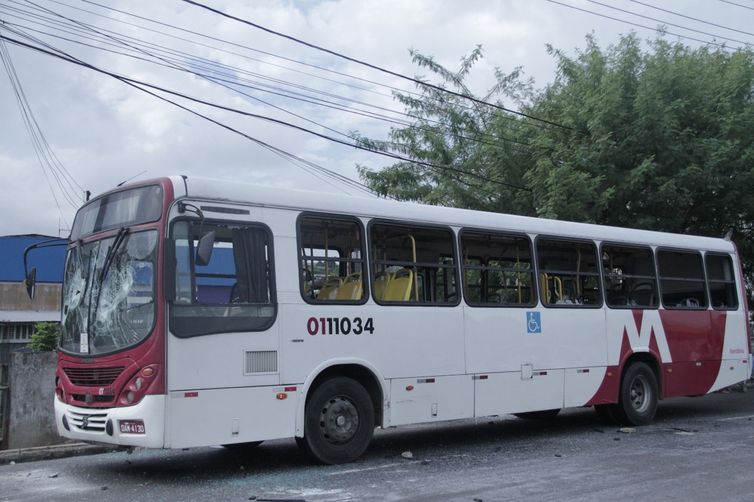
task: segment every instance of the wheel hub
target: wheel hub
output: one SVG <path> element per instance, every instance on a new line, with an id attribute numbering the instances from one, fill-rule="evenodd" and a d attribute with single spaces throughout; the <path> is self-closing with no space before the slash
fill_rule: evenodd
<path id="1" fill-rule="evenodd" d="M 648 395 L 649 393 L 649 385 L 645 377 L 644 378 L 642 375 L 638 376 L 632 381 L 629 394 L 632 407 L 638 412 L 644 412 L 649 405 L 650 400 Z"/>
<path id="2" fill-rule="evenodd" d="M 358 412 L 355 406 L 348 398 L 340 396 L 332 399 L 323 407 L 320 416 L 320 427 L 324 437 L 327 441 L 333 444 L 342 444 L 351 440 L 358 430 L 359 420 Z"/>

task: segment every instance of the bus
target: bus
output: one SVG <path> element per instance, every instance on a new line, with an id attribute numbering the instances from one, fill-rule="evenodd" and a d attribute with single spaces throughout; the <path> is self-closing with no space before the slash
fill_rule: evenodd
<path id="1" fill-rule="evenodd" d="M 602 417 L 627 426 L 650 423 L 662 398 L 700 396 L 747 380 L 753 371 L 744 280 L 736 246 L 729 240 L 534 218 L 181 176 L 173 176 L 122 186 L 88 201 L 76 214 L 68 245 L 63 288 L 61 334 L 55 384 L 55 419 L 59 433 L 69 439 L 150 448 L 183 448 L 216 445 L 255 445 L 266 440 L 292 437 L 314 461 L 332 464 L 352 461 L 366 451 L 376 428 L 510 414 L 525 418 L 553 417 L 564 407 L 594 407 Z"/>

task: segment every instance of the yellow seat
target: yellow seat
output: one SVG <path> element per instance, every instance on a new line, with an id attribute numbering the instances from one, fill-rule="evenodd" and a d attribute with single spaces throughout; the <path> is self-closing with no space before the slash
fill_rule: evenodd
<path id="1" fill-rule="evenodd" d="M 359 300 L 362 298 L 363 290 L 363 284 L 361 276 L 361 273 L 352 273 L 345 278 L 337 291 L 336 296 L 336 300 Z"/>
<path id="2" fill-rule="evenodd" d="M 331 277 L 326 279 L 324 283 L 317 296 L 317 300 L 333 300 L 337 299 L 338 291 L 341 285 L 341 280 L 337 277 Z"/>
<path id="3" fill-rule="evenodd" d="M 410 300 L 412 287 L 414 276 L 413 272 L 409 269 L 403 268 L 394 274 L 390 279 L 386 285 L 382 299 L 386 301 L 401 301 L 405 302 Z"/>
<path id="4" fill-rule="evenodd" d="M 374 295 L 376 300 L 383 300 L 385 292 L 387 286 L 390 281 L 392 274 L 385 272 L 380 272 L 375 275 L 373 282 L 374 291 Z"/>

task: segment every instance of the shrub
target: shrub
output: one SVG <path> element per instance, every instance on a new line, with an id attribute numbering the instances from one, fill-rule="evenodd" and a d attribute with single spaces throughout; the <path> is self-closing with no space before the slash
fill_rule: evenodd
<path id="1" fill-rule="evenodd" d="M 57 343 L 60 331 L 60 325 L 56 322 L 40 322 L 35 324 L 33 333 L 28 347 L 35 352 L 54 351 L 57 347 Z"/>

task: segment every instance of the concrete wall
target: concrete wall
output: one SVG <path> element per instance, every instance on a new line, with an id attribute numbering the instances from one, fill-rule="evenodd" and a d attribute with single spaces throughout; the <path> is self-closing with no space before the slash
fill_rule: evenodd
<path id="1" fill-rule="evenodd" d="M 53 283 L 36 283 L 35 299 L 33 301 L 29 299 L 24 285 L 20 283 L 16 283 L 0 282 L 0 309 L 4 310 L 49 311 L 58 311 L 61 306 L 61 301 L 62 285 Z"/>
<path id="2" fill-rule="evenodd" d="M 9 378 L 10 390 L 10 403 L 6 447 L 10 449 L 59 444 L 67 441 L 58 436 L 54 421 L 53 400 L 55 387 L 54 382 L 57 359 L 57 352 L 44 352 L 40 353 L 12 353 Z"/>

